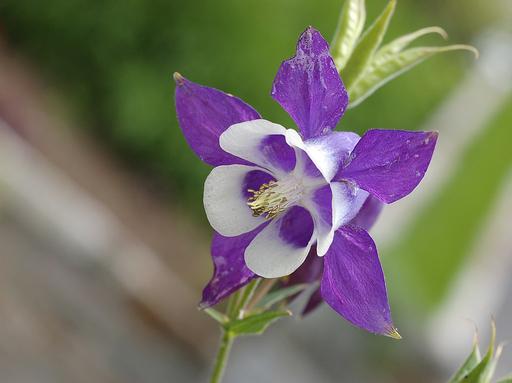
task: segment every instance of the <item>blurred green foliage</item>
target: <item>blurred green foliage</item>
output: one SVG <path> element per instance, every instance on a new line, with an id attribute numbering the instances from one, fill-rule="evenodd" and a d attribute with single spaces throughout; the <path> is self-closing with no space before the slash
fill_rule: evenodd
<path id="1" fill-rule="evenodd" d="M 512 96 L 501 107 L 499 112 L 473 141 L 467 148 L 453 175 L 416 217 L 414 222 L 407 227 L 397 244 L 387 251 L 390 255 L 384 258 L 389 279 L 393 281 L 392 286 L 396 286 L 396 293 L 400 295 L 399 286 L 408 286 L 407 299 L 424 310 L 433 307 L 443 296 L 453 277 L 474 245 L 480 231 L 485 224 L 490 211 L 503 188 L 502 183 L 508 180 L 509 173 L 512 168 L 512 152 L 510 148 L 512 133 L 510 126 L 512 119 Z"/>

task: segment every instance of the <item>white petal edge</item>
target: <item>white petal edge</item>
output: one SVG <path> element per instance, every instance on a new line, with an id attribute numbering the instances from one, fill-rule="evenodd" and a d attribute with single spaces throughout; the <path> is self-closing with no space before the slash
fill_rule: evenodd
<path id="1" fill-rule="evenodd" d="M 260 276 L 266 278 L 279 278 L 290 274 L 300 267 L 306 258 L 315 239 L 314 231 L 309 242 L 305 247 L 299 248 L 283 241 L 279 235 L 279 219 L 275 219 L 253 239 L 245 251 L 244 257 L 247 266 L 251 271 Z"/>
<path id="2" fill-rule="evenodd" d="M 354 132 L 334 132 L 330 134 L 310 139 L 304 142 L 305 151 L 327 181 L 329 182 L 333 179 L 340 167 L 340 158 L 339 147 L 347 148 L 351 152 L 361 137 Z"/>
<path id="3" fill-rule="evenodd" d="M 314 225 L 314 235 L 317 241 L 317 253 L 324 255 L 327 251 L 332 243 L 334 236 L 334 230 L 332 230 L 334 219 L 331 219 L 331 222 L 326 222 L 324 218 L 321 215 L 317 207 L 318 203 L 311 198 L 307 198 L 302 201 L 302 205 L 308 210 L 312 217 Z M 334 195 L 331 200 L 331 204 L 333 203 Z"/>
<path id="4" fill-rule="evenodd" d="M 325 145 L 321 139 L 315 140 L 305 143 L 298 132 L 293 129 L 287 129 L 282 126 L 263 119 L 258 119 L 232 125 L 224 132 L 220 135 L 219 142 L 221 148 L 227 152 L 270 170 L 279 176 L 283 172 L 267 161 L 263 154 L 259 149 L 259 145 L 264 138 L 269 135 L 284 135 L 286 141 L 289 145 L 306 153 L 318 169 L 326 181 L 330 182 L 336 173 L 338 162 L 328 145 Z M 297 166 L 296 171 L 302 171 L 301 154 L 296 152 Z M 359 137 L 354 132 L 354 136 Z"/>
<path id="5" fill-rule="evenodd" d="M 247 200 L 242 193 L 243 182 L 247 173 L 253 170 L 262 170 L 257 167 L 241 165 L 227 165 L 215 167 L 205 180 L 204 189 L 203 202 L 208 221 L 215 231 L 224 236 L 231 237 L 246 233 L 254 229 L 266 221 L 262 217 L 253 217 L 252 212 L 247 204 Z"/>
<path id="6" fill-rule="evenodd" d="M 333 230 L 335 231 L 340 227 L 350 222 L 358 213 L 369 195 L 368 192 L 353 185 L 348 184 L 344 182 L 333 182 L 330 184 L 333 195 Z"/>
<path id="7" fill-rule="evenodd" d="M 329 147 L 329 135 L 324 136 L 317 138 L 309 139 L 308 141 L 304 142 L 298 132 L 292 129 L 288 129 L 285 133 L 286 140 L 289 145 L 300 149 L 305 152 L 320 172 L 326 181 L 330 182 L 337 173 L 339 162 L 336 151 Z M 348 132 L 342 132 L 347 135 L 345 139 L 348 146 L 350 141 L 355 141 L 349 146 L 355 146 L 355 145 L 360 137 L 356 133 Z M 341 132 L 334 132 L 334 134 L 339 133 L 343 133 Z"/>
<path id="8" fill-rule="evenodd" d="M 369 193 L 361 189 L 342 182 L 334 182 L 330 184 L 333 196 L 332 204 L 333 214 L 333 224 L 328 233 L 322 232 L 318 234 L 317 253 L 318 256 L 324 256 L 329 249 L 333 241 L 335 231 L 342 226 L 350 222 L 357 214 L 369 195 Z"/>
<path id="9" fill-rule="evenodd" d="M 334 239 L 334 232 L 333 227 L 327 225 L 322 222 L 318 224 L 315 221 L 315 226 L 317 238 L 317 256 L 324 256 L 329 249 Z"/>
<path id="10" fill-rule="evenodd" d="M 269 163 L 259 148 L 261 141 L 268 135 L 284 135 L 287 129 L 282 126 L 263 119 L 257 119 L 243 122 L 232 125 L 221 134 L 219 138 L 219 144 L 222 149 L 227 152 L 238 157 L 270 170 L 275 173 L 282 173 L 282 171 Z"/>

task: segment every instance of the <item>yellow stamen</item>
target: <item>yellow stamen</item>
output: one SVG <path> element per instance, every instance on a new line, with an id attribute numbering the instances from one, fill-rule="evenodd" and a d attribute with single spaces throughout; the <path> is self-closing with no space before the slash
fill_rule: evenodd
<path id="1" fill-rule="evenodd" d="M 282 213 L 290 207 L 300 202 L 303 196 L 307 191 L 303 184 L 302 180 L 292 176 L 275 181 L 273 180 L 261 185 L 258 190 L 247 189 L 253 195 L 247 199 L 247 203 L 253 212 L 254 217 L 262 216 L 266 219 L 272 219 Z"/>
<path id="2" fill-rule="evenodd" d="M 253 216 L 257 217 L 265 214 L 265 219 L 272 219 L 278 215 L 286 209 L 288 200 L 284 195 L 275 190 L 278 185 L 274 180 L 261 185 L 258 190 L 248 189 L 249 192 L 254 194 L 248 200 L 247 204 L 253 212 Z"/>
<path id="3" fill-rule="evenodd" d="M 267 219 L 272 219 L 300 201 L 306 191 L 301 179 L 293 177 L 288 177 L 277 181 L 271 181 L 265 184 L 262 184 L 258 190 L 249 189 L 248 191 L 253 194 L 246 202 L 253 212 L 253 216 L 263 216 Z"/>

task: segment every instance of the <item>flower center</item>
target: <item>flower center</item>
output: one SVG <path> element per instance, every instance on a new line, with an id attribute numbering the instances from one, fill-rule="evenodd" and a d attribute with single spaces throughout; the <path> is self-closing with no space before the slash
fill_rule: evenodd
<path id="1" fill-rule="evenodd" d="M 257 217 L 264 215 L 265 219 L 270 219 L 274 218 L 301 199 L 303 194 L 303 188 L 301 184 L 291 177 L 288 179 L 277 181 L 272 181 L 262 184 L 258 190 L 248 189 L 248 191 L 253 194 L 250 198 L 249 196 L 247 203 L 253 212 L 253 216 Z"/>

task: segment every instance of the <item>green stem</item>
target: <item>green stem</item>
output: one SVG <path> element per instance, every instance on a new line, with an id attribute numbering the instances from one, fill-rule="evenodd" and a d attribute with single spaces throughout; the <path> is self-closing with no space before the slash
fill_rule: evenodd
<path id="1" fill-rule="evenodd" d="M 232 294 L 229 298 L 228 303 L 226 310 L 226 315 L 231 319 L 235 317 L 238 313 L 238 302 L 240 294 L 240 290 L 237 290 L 236 292 Z"/>
<path id="2" fill-rule="evenodd" d="M 260 283 L 261 278 L 256 278 L 247 285 L 246 285 L 242 291 L 235 313 L 236 313 L 236 319 L 242 319 L 246 307 L 248 302 L 249 302 Z"/>
<path id="3" fill-rule="evenodd" d="M 277 278 L 275 279 L 265 279 L 261 285 L 261 287 L 259 291 L 255 293 L 253 299 L 247 305 L 247 309 L 249 310 L 253 308 L 262 299 L 266 296 L 278 280 Z"/>
<path id="4" fill-rule="evenodd" d="M 237 291 L 230 296 L 226 310 L 226 315 L 229 320 L 223 327 L 221 340 L 215 361 L 214 368 L 211 377 L 210 383 L 220 383 L 222 380 L 233 342 L 236 337 L 236 333 L 230 332 L 228 328 L 229 323 L 238 319 L 243 319 L 245 310 L 251 308 L 264 296 L 268 293 L 277 280 L 265 280 L 260 290 L 256 292 L 262 279 L 258 278 L 247 285 L 242 289 Z M 217 313 L 208 313 L 219 321 Z"/>
<path id="5" fill-rule="evenodd" d="M 218 351 L 216 358 L 214 367 L 210 382 L 211 383 L 221 383 L 227 363 L 232 345 L 235 337 L 234 334 L 228 331 L 223 331 Z"/>

